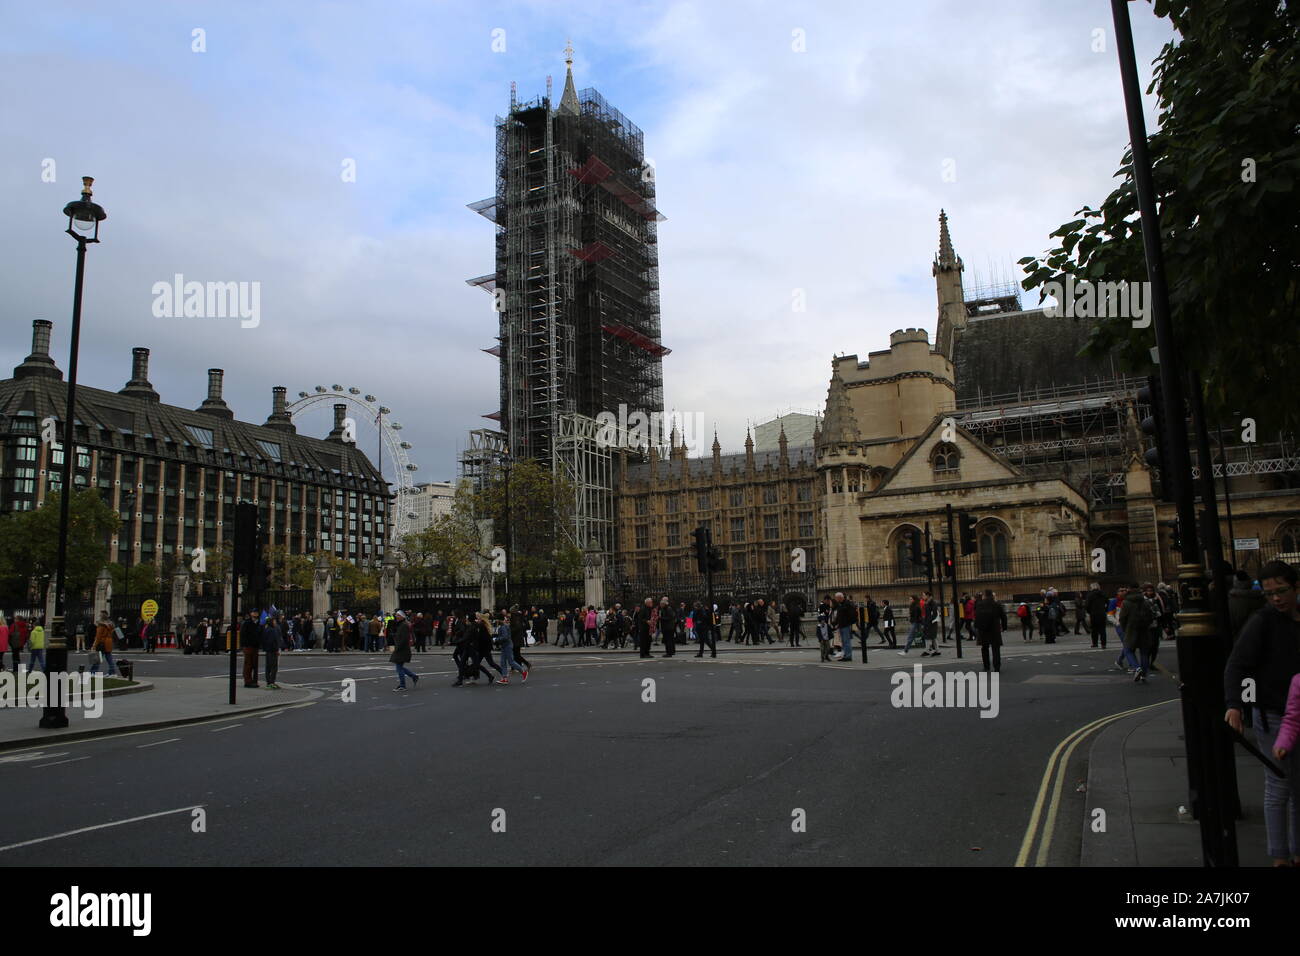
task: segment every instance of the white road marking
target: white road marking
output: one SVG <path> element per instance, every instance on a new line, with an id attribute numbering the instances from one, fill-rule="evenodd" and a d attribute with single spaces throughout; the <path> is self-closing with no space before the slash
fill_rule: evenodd
<path id="1" fill-rule="evenodd" d="M 180 813 L 186 813 L 207 805 L 194 805 L 121 820 L 78 829 L 5 846 L 0 846 L 0 852 L 6 851 L 66 837 L 159 817 Z"/>
<path id="2" fill-rule="evenodd" d="M 65 760 L 56 761 L 52 763 L 36 764 L 32 765 L 33 769 L 46 767 L 73 762 L 81 760 L 90 759 L 89 755 L 84 757 L 72 758 Z"/>
<path id="3" fill-rule="evenodd" d="M 0 757 L 0 763 L 15 763 L 50 759 L 56 757 L 65 756 L 67 752 L 49 753 L 37 750 L 33 752 L 16 754 L 4 757 Z"/>
<path id="4" fill-rule="evenodd" d="M 229 725 L 225 727 L 217 728 L 210 731 L 211 732 L 222 732 L 226 730 L 232 729 L 243 726 L 242 722 L 237 724 Z"/>
<path id="5" fill-rule="evenodd" d="M 268 714 L 262 715 L 260 719 L 267 719 L 280 716 L 284 711 L 280 710 L 278 711 L 274 711 Z"/>
<path id="6" fill-rule="evenodd" d="M 142 749 L 150 747 L 162 745 L 167 743 L 180 741 L 182 738 L 172 738 L 165 740 L 137 746 L 137 749 Z"/>

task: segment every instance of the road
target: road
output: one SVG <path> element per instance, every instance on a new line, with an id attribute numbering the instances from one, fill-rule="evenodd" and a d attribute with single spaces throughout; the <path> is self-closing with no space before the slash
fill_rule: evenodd
<path id="1" fill-rule="evenodd" d="M 26 809 L 0 817 L 0 861 L 7 865 L 599 864 L 604 865 L 1013 865 L 1019 856 L 1050 756 L 1065 736 L 1095 719 L 1176 696 L 1167 676 L 1140 687 L 1108 668 L 1115 653 L 1073 647 L 1019 648 L 1004 662 L 998 717 L 986 720 L 973 708 L 900 709 L 891 705 L 891 671 L 814 662 L 815 652 L 730 653 L 724 642 L 718 659 L 695 660 L 690 649 L 673 659 L 537 654 L 528 684 L 453 688 L 449 659 L 416 655 L 420 687 L 398 695 L 384 657 L 284 655 L 281 680 L 328 690 L 318 702 L 269 713 L 0 755 L 0 780 L 9 806 Z M 1047 864 L 1076 863 L 1083 807 L 1074 785 L 1086 776 L 1084 745 L 1065 768 Z M 226 659 L 162 655 L 141 665 L 141 673 L 221 681 Z M 908 669 L 921 661 L 873 652 L 872 659 Z M 356 679 L 356 702 L 339 699 L 342 679 Z M 939 671 L 973 667 L 948 655 L 936 664 Z M 654 680 L 654 702 L 646 702 L 645 678 Z"/>

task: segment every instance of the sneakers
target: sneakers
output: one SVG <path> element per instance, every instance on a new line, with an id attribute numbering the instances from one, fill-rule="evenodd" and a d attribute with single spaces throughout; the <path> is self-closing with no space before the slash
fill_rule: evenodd
<path id="1" fill-rule="evenodd" d="M 899 651 L 897 656 L 906 656 L 906 651 Z"/>
<path id="2" fill-rule="evenodd" d="M 528 678 L 529 672 L 526 668 L 522 673 L 522 682 L 526 683 Z"/>
<path id="3" fill-rule="evenodd" d="M 457 687 L 464 686 L 464 682 L 463 679 L 459 679 L 450 686 Z"/>
<path id="4" fill-rule="evenodd" d="M 408 689 L 403 685 L 399 685 L 394 688 L 394 692 L 404 692 Z"/>
<path id="5" fill-rule="evenodd" d="M 495 683 L 500 684 L 509 684 L 508 678 L 503 677 L 495 681 Z"/>
<path id="6" fill-rule="evenodd" d="M 419 676 L 415 674 L 412 674 L 413 687 L 418 685 L 419 680 Z"/>
<path id="7" fill-rule="evenodd" d="M 269 689 L 280 689 L 280 687 L 277 683 L 269 682 L 265 686 Z"/>

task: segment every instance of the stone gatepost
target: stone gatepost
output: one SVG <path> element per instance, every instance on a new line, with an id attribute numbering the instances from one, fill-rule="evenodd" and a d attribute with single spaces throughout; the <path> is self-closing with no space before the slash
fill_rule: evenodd
<path id="1" fill-rule="evenodd" d="M 380 571 L 380 614 L 390 614 L 399 609 L 398 596 L 397 592 L 400 576 L 396 561 L 390 557 L 385 557 Z"/>
<path id="2" fill-rule="evenodd" d="M 324 620 L 330 609 L 330 598 L 329 593 L 333 586 L 333 573 L 326 556 L 325 552 L 317 552 L 313 579 L 312 610 L 314 634 L 318 640 L 322 640 L 324 635 Z"/>
<path id="3" fill-rule="evenodd" d="M 190 583 L 190 575 L 187 567 L 182 566 L 182 570 L 176 572 L 173 576 L 171 596 L 171 620 L 169 624 L 171 632 L 176 635 L 178 648 L 188 622 Z"/>
<path id="4" fill-rule="evenodd" d="M 604 607 L 605 556 L 591 543 L 584 554 L 584 597 L 585 605 L 600 608 Z"/>
<path id="5" fill-rule="evenodd" d="M 92 614 L 95 622 L 99 621 L 101 617 L 109 612 L 112 593 L 112 578 L 106 566 L 96 579 Z"/>

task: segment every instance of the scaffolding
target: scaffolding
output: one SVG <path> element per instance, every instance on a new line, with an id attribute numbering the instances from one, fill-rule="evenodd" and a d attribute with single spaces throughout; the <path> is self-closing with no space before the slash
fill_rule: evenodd
<path id="1" fill-rule="evenodd" d="M 548 96 L 520 103 L 512 92 L 510 115 L 496 118 L 496 195 L 468 206 L 495 224 L 496 272 L 466 281 L 496 296 L 499 313 L 497 344 L 485 350 L 500 362 L 499 419 L 508 456 L 534 459 L 576 483 L 578 495 L 575 524 L 562 532 L 581 546 L 593 540 L 606 552 L 613 547 L 613 488 L 608 449 L 597 445 L 595 422 L 603 411 L 625 420 L 635 412 L 663 414 L 662 357 L 658 286 L 657 223 L 664 219 L 655 206 L 654 182 L 644 161 L 642 132 L 592 88 L 577 93 L 577 108 L 553 109 L 549 85 Z"/>

